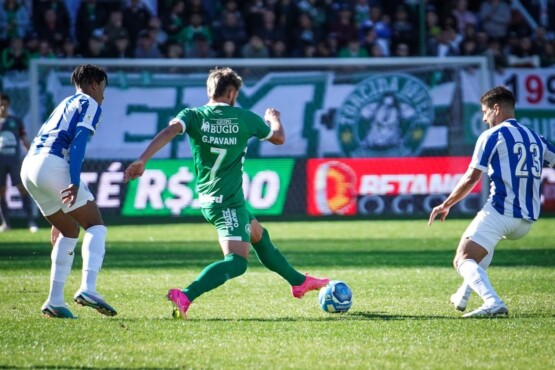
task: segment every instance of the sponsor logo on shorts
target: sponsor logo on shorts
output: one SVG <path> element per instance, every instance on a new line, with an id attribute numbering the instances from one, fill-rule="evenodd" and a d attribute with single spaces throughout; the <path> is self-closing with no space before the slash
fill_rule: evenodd
<path id="1" fill-rule="evenodd" d="M 225 221 L 226 227 L 229 231 L 232 231 L 239 227 L 239 221 L 237 217 L 236 209 L 232 209 L 228 208 L 223 210 L 222 213 L 223 216 Z"/>

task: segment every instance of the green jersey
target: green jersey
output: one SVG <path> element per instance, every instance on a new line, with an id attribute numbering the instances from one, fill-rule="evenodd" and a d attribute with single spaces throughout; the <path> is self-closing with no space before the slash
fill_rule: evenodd
<path id="1" fill-rule="evenodd" d="M 224 104 L 217 104 L 182 110 L 176 117 L 182 124 L 189 137 L 196 175 L 197 183 L 197 190 L 201 208 L 237 207 L 245 203 L 242 187 L 243 169 L 248 140 L 252 137 L 256 137 L 261 140 L 268 139 L 272 134 L 271 130 L 261 117 L 252 112 L 245 109 Z"/>

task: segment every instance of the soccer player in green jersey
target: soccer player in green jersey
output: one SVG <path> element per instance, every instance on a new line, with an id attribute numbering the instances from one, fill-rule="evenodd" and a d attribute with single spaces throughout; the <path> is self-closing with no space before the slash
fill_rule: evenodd
<path id="1" fill-rule="evenodd" d="M 137 178 L 144 173 L 146 162 L 157 152 L 176 136 L 185 133 L 189 136 L 197 180 L 197 187 L 202 213 L 206 220 L 216 226 L 224 259 L 207 266 L 193 282 L 184 289 L 170 289 L 167 296 L 184 319 L 191 303 L 201 295 L 244 273 L 247 268 L 247 260 L 251 245 L 263 265 L 283 277 L 291 286 L 293 297 L 302 298 L 307 291 L 320 289 L 330 281 L 326 278 L 319 279 L 308 275 L 303 275 L 292 267 L 278 249 L 272 244 L 269 234 L 247 209 L 242 188 L 243 166 L 248 141 L 252 136 L 279 146 L 285 142 L 285 133 L 280 120 L 280 112 L 272 108 L 267 109 L 263 118 L 250 111 L 234 106 L 242 84 L 242 78 L 230 68 L 217 68 L 210 71 L 207 81 L 207 93 L 210 101 L 202 107 L 184 109 L 156 136 L 137 160 L 129 165 L 125 172 L 124 181 Z"/>

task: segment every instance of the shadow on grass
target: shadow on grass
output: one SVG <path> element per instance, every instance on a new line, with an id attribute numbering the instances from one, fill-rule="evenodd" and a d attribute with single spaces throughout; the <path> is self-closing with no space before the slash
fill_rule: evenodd
<path id="1" fill-rule="evenodd" d="M 148 318 L 147 321 L 175 321 L 176 323 L 215 322 L 321 322 L 344 321 L 366 321 L 373 320 L 382 321 L 405 320 L 446 320 L 458 319 L 457 317 L 433 315 L 413 315 L 391 314 L 376 312 L 351 312 L 347 313 L 330 314 L 325 317 L 296 317 L 288 316 L 268 318 L 268 317 L 232 318 L 223 318 L 219 317 L 209 318 L 189 318 L 186 320 L 172 318 L 170 315 L 166 318 L 161 317 L 155 318 Z M 113 320 L 118 320 L 130 323 L 144 321 L 140 318 L 119 318 Z"/>
<path id="2" fill-rule="evenodd" d="M 340 247 L 330 242 L 322 241 L 305 248 L 299 247 L 293 249 L 291 245 L 303 245 L 302 241 L 288 241 L 283 253 L 294 266 L 331 268 L 336 267 L 450 267 L 455 250 L 439 250 L 427 249 L 421 241 L 412 248 L 407 247 L 406 240 L 389 239 L 382 241 L 374 241 L 368 245 L 361 245 L 360 241 L 351 241 L 346 239 Z M 196 242 L 165 242 L 161 244 L 138 242 L 140 243 L 111 243 L 108 248 L 104 265 L 105 268 L 201 268 L 222 258 L 218 245 Z M 50 248 L 47 244 L 40 246 L 30 243 L 0 244 L 0 269 L 24 269 L 43 268 L 50 266 Z M 493 266 L 526 266 L 549 267 L 555 266 L 555 249 L 540 248 L 532 249 L 512 249 L 501 246 L 496 249 Z M 260 266 L 255 254 L 251 252 L 249 267 Z M 74 268 L 80 266 L 82 258 L 76 258 Z"/>
<path id="3" fill-rule="evenodd" d="M 245 318 L 223 318 L 219 317 L 209 318 L 189 318 L 186 320 L 172 318 L 168 313 L 168 317 L 146 318 L 112 318 L 123 323 L 121 324 L 146 321 L 158 321 L 163 322 L 172 321 L 185 324 L 190 323 L 192 324 L 202 322 L 269 322 L 273 323 L 278 322 L 325 322 L 362 321 L 397 321 L 412 320 L 416 321 L 431 320 L 462 320 L 466 321 L 483 320 L 512 320 L 525 319 L 554 318 L 555 314 L 533 313 L 522 314 L 518 313 L 507 317 L 489 317 L 463 318 L 461 316 L 444 315 L 446 316 L 436 315 L 392 314 L 381 312 L 369 312 L 355 311 L 346 313 L 330 314 L 325 317 L 294 317 L 288 316 L 268 318 L 257 317 Z"/>

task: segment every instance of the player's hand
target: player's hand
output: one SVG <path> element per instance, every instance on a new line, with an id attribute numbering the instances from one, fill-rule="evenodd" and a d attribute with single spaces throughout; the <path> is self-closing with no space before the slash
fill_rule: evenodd
<path id="1" fill-rule="evenodd" d="M 79 189 L 79 186 L 74 184 L 70 184 L 66 189 L 64 189 L 60 192 L 63 205 L 64 204 L 68 204 L 69 207 L 72 207 L 75 203 L 77 198 L 77 194 Z"/>
<path id="2" fill-rule="evenodd" d="M 265 113 L 264 120 L 265 118 L 265 121 L 271 122 L 274 120 L 280 120 L 280 112 L 277 110 L 273 108 L 268 108 Z"/>
<path id="3" fill-rule="evenodd" d="M 142 176 L 145 170 L 145 163 L 141 160 L 137 160 L 130 164 L 127 168 L 124 173 L 124 182 L 126 183 L 130 180 L 132 180 Z"/>
<path id="4" fill-rule="evenodd" d="M 431 225 L 436 217 L 441 214 L 440 219 L 443 222 L 449 213 L 450 207 L 447 207 L 443 204 L 437 205 L 439 206 L 434 207 L 431 213 L 429 218 L 428 225 Z"/>

